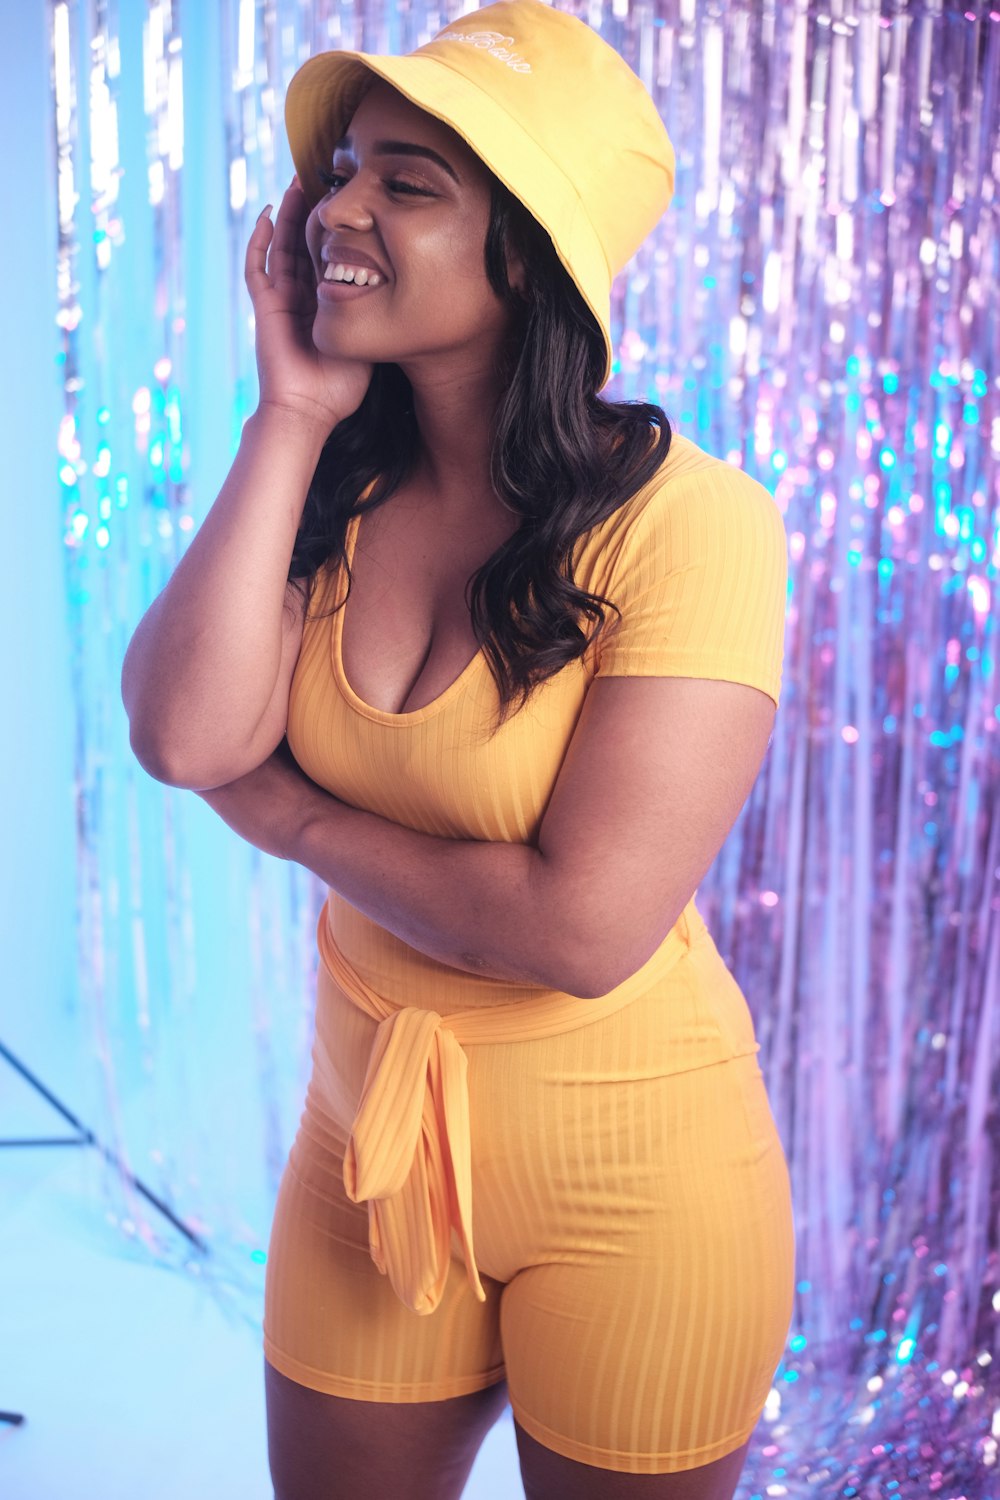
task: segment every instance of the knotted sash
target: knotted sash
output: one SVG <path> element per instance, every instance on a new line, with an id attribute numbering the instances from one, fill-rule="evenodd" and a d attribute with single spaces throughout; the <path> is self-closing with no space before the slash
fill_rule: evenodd
<path id="1" fill-rule="evenodd" d="M 333 983 L 353 1003 L 378 1022 L 361 1095 L 348 1140 L 343 1169 L 345 1190 L 353 1203 L 367 1202 L 370 1257 L 404 1304 L 420 1315 L 432 1313 L 440 1303 L 448 1275 L 453 1228 L 461 1244 L 469 1283 L 477 1300 L 486 1300 L 473 1252 L 470 1117 L 465 1045 L 530 1041 L 570 1031 L 617 1013 L 661 979 L 690 946 L 689 916 L 701 921 L 696 909 L 689 905 L 650 962 L 606 996 L 587 999 L 547 990 L 537 998 L 458 1011 L 444 1017 L 431 1009 L 395 1005 L 370 988 L 338 948 L 330 929 L 327 901 L 320 914 L 317 936 L 320 958 Z"/>

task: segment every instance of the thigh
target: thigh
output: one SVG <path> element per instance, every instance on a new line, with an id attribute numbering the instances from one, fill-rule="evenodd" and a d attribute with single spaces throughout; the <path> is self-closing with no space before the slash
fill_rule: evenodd
<path id="1" fill-rule="evenodd" d="M 613 1494 L 631 1494 L 625 1479 L 682 1474 L 730 1457 L 745 1445 L 762 1411 L 788 1335 L 794 1287 L 794 1237 L 787 1167 L 754 1053 L 644 1083 L 626 1082 L 617 1108 L 608 1096 L 600 1112 L 606 1128 L 583 1130 L 585 1171 L 571 1151 L 572 1121 L 562 1121 L 562 1197 L 554 1202 L 546 1253 L 512 1277 L 501 1295 L 501 1332 L 513 1415 L 522 1432 L 561 1458 L 619 1474 Z M 579 1107 L 593 1115 L 596 1085 L 592 1082 Z M 662 1492 L 636 1484 L 636 1496 Z M 555 1181 L 552 1162 L 538 1169 Z"/>
<path id="2" fill-rule="evenodd" d="M 380 1273 L 369 1254 L 367 1208 L 348 1201 L 342 1182 L 342 1153 L 300 1129 L 279 1187 L 266 1262 L 263 1333 L 264 1352 L 268 1362 L 289 1379 L 316 1392 L 357 1401 L 384 1403 L 435 1402 L 471 1394 L 505 1379 L 499 1332 L 499 1285 L 484 1274 L 482 1282 L 488 1300 L 480 1304 L 469 1286 L 462 1264 L 453 1260 L 440 1304 L 433 1313 L 421 1317 L 399 1300 L 387 1276 Z"/>
<path id="3" fill-rule="evenodd" d="M 732 1500 L 749 1448 L 749 1439 L 733 1452 L 708 1464 L 677 1473 L 648 1475 L 614 1473 L 577 1462 L 552 1452 L 527 1434 L 515 1420 L 516 1439 L 526 1500 Z"/>
<path id="4" fill-rule="evenodd" d="M 275 1500 L 368 1500 L 380 1496 L 392 1496 L 394 1500 L 459 1500 L 480 1444 L 508 1401 L 505 1382 L 464 1396 L 439 1401 L 393 1404 L 336 1397 L 300 1385 L 265 1363 L 265 1382 L 269 1463 Z"/>
<path id="5" fill-rule="evenodd" d="M 499 1332 L 499 1284 L 483 1274 L 486 1303 L 475 1300 L 461 1263 L 454 1260 L 439 1307 L 422 1317 L 403 1304 L 371 1258 L 367 1206 L 349 1201 L 344 1188 L 343 1164 L 347 1133 L 356 1107 L 375 1028 L 370 1018 L 345 1002 L 331 1015 L 333 1000 L 321 992 L 312 1078 L 303 1116 L 279 1186 L 267 1255 L 264 1303 L 264 1345 L 269 1459 L 276 1500 L 369 1500 L 382 1494 L 404 1500 L 457 1500 L 485 1434 L 508 1402 Z"/>

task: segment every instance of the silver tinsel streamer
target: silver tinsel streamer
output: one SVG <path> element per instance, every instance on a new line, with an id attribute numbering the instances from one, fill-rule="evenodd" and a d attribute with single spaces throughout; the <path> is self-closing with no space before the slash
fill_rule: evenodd
<path id="1" fill-rule="evenodd" d="M 773 1109 L 790 1159 L 797 1216 L 798 1292 L 793 1330 L 741 1482 L 740 1494 L 999 1498 L 1000 1086 L 1000 674 L 997 639 L 1000 500 L 1000 376 L 995 314 L 1000 287 L 1000 11 L 944 3 L 616 1 L 568 6 L 622 53 L 654 95 L 678 151 L 676 201 L 615 288 L 617 371 L 608 395 L 659 399 L 678 430 L 766 482 L 785 513 L 791 565 L 783 698 L 764 772 L 699 895 L 699 905 L 753 1008 Z M 58 443 L 77 695 L 81 963 L 112 1125 L 121 1144 L 162 1165 L 163 1192 L 211 1234 L 223 1281 L 252 1309 L 259 1290 L 240 1254 L 259 1268 L 271 1201 L 241 1194 L 220 1145 L 218 1114 L 195 1072 L 211 989 L 213 1026 L 246 1033 L 239 983 L 210 985 L 219 929 L 248 932 L 254 1102 L 265 1181 L 273 1191 L 305 1080 L 316 889 L 300 876 L 225 847 L 228 925 L 197 888 L 211 836 L 184 797 L 151 786 L 130 760 L 116 682 L 126 639 L 215 494 L 184 434 L 207 389 L 187 355 L 187 308 L 206 243 L 184 245 L 181 220 L 186 152 L 218 142 L 217 192 L 228 201 L 225 307 L 215 309 L 228 367 L 230 444 L 255 400 L 253 334 L 241 265 L 252 220 L 292 175 L 280 110 L 290 74 L 310 52 L 336 46 L 406 52 L 467 7 L 295 0 L 224 0 L 196 11 L 179 0 L 50 0 L 60 240 L 54 257 L 66 408 Z M 192 27 L 218 49 L 218 71 L 197 86 L 181 70 Z M 142 1207 L 129 1201 L 126 1227 L 168 1258 Z M 141 1079 L 141 1105 L 123 1108 L 123 1084 Z"/>

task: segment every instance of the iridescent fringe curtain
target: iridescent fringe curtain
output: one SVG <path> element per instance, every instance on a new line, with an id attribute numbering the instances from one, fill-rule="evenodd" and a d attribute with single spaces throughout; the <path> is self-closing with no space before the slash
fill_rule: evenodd
<path id="1" fill-rule="evenodd" d="M 998 172 L 1000 168 L 1000 12 L 948 3 L 617 1 L 569 6 L 622 53 L 654 94 L 677 149 L 677 193 L 670 211 L 616 286 L 614 396 L 659 399 L 678 429 L 765 482 L 785 513 L 790 560 L 784 693 L 764 771 L 699 894 L 699 905 L 754 1012 L 772 1104 L 790 1160 L 797 1216 L 798 1289 L 793 1330 L 743 1479 L 758 1494 L 998 1496 L 1000 1251 L 1000 675 L 997 634 L 1000 426 Z M 135 1194 L 108 1176 L 109 1211 L 149 1253 L 211 1280 L 243 1316 L 257 1321 L 270 1207 L 307 1078 L 315 916 L 320 894 L 308 876 L 245 850 L 195 797 L 154 785 L 132 760 L 117 684 L 126 640 L 216 494 L 255 394 L 252 321 L 241 275 L 244 244 L 259 208 L 278 199 L 292 172 L 280 111 L 288 78 L 311 51 L 340 46 L 405 52 L 467 7 L 295 0 L 50 0 L 52 132 L 59 229 L 51 266 L 58 374 L 66 401 L 54 458 L 74 666 L 81 984 L 103 1080 L 107 1131 L 128 1160 L 210 1244 L 209 1256 L 192 1255 Z"/>

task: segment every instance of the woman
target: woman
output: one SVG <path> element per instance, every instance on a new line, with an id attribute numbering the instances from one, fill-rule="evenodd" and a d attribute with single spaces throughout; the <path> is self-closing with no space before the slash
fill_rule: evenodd
<path id="1" fill-rule="evenodd" d="M 277 1500 L 383 1495 L 412 1500 L 458 1497 L 486 1431 L 511 1400 L 526 1496 L 729 1500 L 790 1326 L 794 1249 L 787 1169 L 757 1063 L 752 1017 L 694 905 L 694 892 L 744 804 L 765 753 L 780 693 L 786 563 L 782 519 L 764 488 L 675 435 L 657 406 L 605 404 L 597 394 L 610 375 L 609 285 L 667 206 L 674 156 L 651 99 L 622 60 L 580 21 L 532 0 L 511 0 L 461 18 L 408 58 L 323 53 L 295 75 L 285 111 L 297 173 L 272 226 L 266 209 L 249 240 L 246 274 L 256 318 L 260 400 L 216 504 L 130 644 L 122 681 L 136 755 L 155 777 L 196 790 L 246 840 L 315 871 L 331 888 L 321 919 L 313 1071 L 301 1124 L 281 1183 L 268 1258 L 264 1331 L 270 1460 Z"/>

